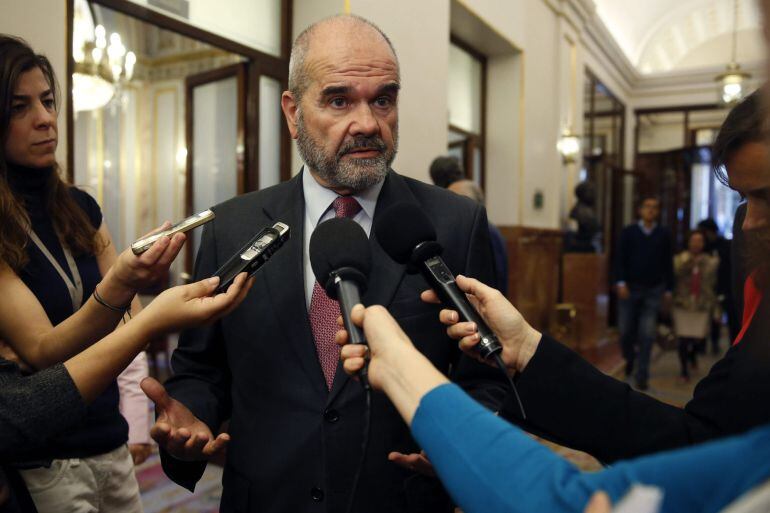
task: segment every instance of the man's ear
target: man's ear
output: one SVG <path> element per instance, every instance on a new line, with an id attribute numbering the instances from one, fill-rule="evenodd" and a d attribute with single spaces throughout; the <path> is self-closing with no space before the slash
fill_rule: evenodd
<path id="1" fill-rule="evenodd" d="M 295 99 L 293 94 L 289 91 L 284 91 L 281 98 L 281 105 L 287 124 L 292 139 L 297 139 L 298 132 L 297 131 L 297 125 L 296 120 L 299 104 Z"/>

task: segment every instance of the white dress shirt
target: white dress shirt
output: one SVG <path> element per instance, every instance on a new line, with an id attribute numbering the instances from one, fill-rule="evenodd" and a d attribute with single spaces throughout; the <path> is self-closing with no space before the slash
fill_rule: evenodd
<path id="1" fill-rule="evenodd" d="M 311 236 L 317 225 L 321 222 L 335 217 L 335 213 L 331 203 L 340 195 L 330 189 L 326 188 L 319 184 L 304 165 L 302 172 L 303 191 L 305 206 L 305 214 L 303 248 L 303 257 L 306 307 L 309 311 L 314 286 L 316 279 L 310 263 L 309 252 L 309 245 Z M 383 180 L 364 191 L 353 195 L 362 208 L 353 220 L 360 225 L 368 236 L 370 235 L 376 203 L 384 181 Z"/>

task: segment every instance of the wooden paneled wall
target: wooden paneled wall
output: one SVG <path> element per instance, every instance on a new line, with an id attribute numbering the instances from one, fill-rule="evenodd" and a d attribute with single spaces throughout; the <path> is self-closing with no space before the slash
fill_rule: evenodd
<path id="1" fill-rule="evenodd" d="M 562 301 L 574 305 L 576 311 L 577 337 L 575 349 L 579 351 L 590 350 L 600 346 L 607 342 L 607 325 L 609 301 L 608 274 L 607 256 L 603 254 L 573 253 L 566 253 L 563 258 Z"/>
<path id="2" fill-rule="evenodd" d="M 542 229 L 518 226 L 498 226 L 506 242 L 509 261 L 509 277 L 508 298 L 520 311 L 533 327 L 540 330 L 547 330 L 559 295 L 560 264 L 563 241 L 563 233 L 558 230 Z"/>

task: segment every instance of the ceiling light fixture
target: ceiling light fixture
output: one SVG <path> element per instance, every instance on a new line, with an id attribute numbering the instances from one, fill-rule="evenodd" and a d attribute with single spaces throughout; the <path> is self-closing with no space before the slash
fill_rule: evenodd
<path id="1" fill-rule="evenodd" d="M 732 38 L 732 48 L 731 61 L 727 66 L 725 72 L 716 77 L 716 81 L 718 84 L 718 90 L 719 100 L 722 105 L 731 106 L 739 102 L 745 97 L 746 91 L 746 81 L 751 78 L 751 75 L 742 71 L 740 66 L 737 61 L 738 6 L 738 0 L 734 0 L 734 20 Z"/>

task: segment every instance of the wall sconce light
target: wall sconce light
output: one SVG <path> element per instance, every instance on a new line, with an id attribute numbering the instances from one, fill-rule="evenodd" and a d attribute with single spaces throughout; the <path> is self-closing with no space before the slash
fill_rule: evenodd
<path id="1" fill-rule="evenodd" d="M 564 164 L 569 164 L 577 162 L 581 153 L 581 139 L 579 135 L 573 133 L 571 129 L 567 129 L 562 134 L 557 144 L 557 149 L 562 156 Z"/>

